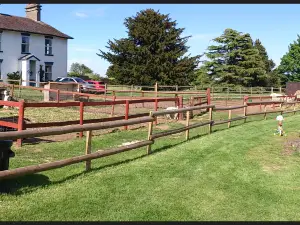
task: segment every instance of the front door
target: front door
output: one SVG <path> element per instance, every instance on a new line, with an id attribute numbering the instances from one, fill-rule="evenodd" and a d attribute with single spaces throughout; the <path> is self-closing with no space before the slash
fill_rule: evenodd
<path id="1" fill-rule="evenodd" d="M 32 86 L 36 86 L 36 62 L 35 60 L 30 60 L 29 63 L 29 79 L 30 81 L 34 81 L 35 82 L 30 82 L 29 85 Z"/>

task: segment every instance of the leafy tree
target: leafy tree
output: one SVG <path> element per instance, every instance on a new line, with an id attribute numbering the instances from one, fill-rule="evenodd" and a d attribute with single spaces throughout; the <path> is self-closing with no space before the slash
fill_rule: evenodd
<path id="1" fill-rule="evenodd" d="M 120 84 L 152 85 L 156 82 L 166 85 L 173 85 L 177 84 L 184 85 L 188 84 L 194 80 L 194 70 L 197 66 L 199 62 L 200 56 L 195 56 L 185 55 L 189 48 L 186 44 L 190 36 L 181 38 L 184 28 L 177 28 L 177 21 L 172 21 L 169 15 L 165 15 L 151 9 L 147 9 L 139 12 L 135 16 L 126 18 L 124 24 L 127 29 L 128 37 L 117 40 L 108 41 L 108 52 L 100 51 L 97 55 L 111 63 L 107 71 L 107 76 Z"/>
<path id="2" fill-rule="evenodd" d="M 90 69 L 90 68 L 83 64 L 77 63 L 72 63 L 70 69 L 70 74 L 69 72 L 68 76 L 77 77 L 86 76 L 86 74 L 90 74 L 94 72 Z"/>
<path id="3" fill-rule="evenodd" d="M 214 83 L 220 84 L 220 83 L 228 85 L 255 86 L 262 80 L 265 78 L 266 71 L 264 63 L 262 60 L 258 49 L 253 47 L 253 42 L 250 35 L 248 33 L 244 34 L 235 30 L 231 29 L 226 29 L 222 35 L 212 40 L 217 44 L 208 47 L 208 51 L 206 55 L 208 59 L 205 63 L 209 75 L 212 79 Z"/>
<path id="4" fill-rule="evenodd" d="M 278 73 L 282 75 L 283 79 L 284 80 L 281 82 L 292 81 L 300 82 L 300 37 L 298 34 L 298 37 L 296 41 L 289 45 L 289 49 L 287 53 L 281 58 L 281 62 L 278 68 Z"/>

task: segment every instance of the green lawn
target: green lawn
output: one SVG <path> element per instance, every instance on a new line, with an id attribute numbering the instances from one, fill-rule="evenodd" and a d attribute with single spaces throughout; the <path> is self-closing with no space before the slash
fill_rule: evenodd
<path id="1" fill-rule="evenodd" d="M 47 220 L 86 221 L 109 220 L 137 220 L 141 221 L 158 220 L 299 220 L 300 190 L 300 157 L 297 152 L 288 154 L 283 151 L 283 143 L 289 139 L 299 140 L 300 121 L 300 115 L 286 117 L 284 125 L 288 137 L 273 136 L 273 132 L 276 127 L 276 122 L 270 114 L 269 119 L 264 121 L 259 115 L 252 120 L 258 120 L 228 129 L 224 129 L 226 125 L 215 127 L 213 134 L 198 137 L 207 131 L 207 127 L 195 129 L 191 132 L 192 139 L 184 143 L 184 134 L 178 134 L 165 139 L 158 140 L 153 146 L 154 153 L 148 157 L 144 148 L 92 161 L 93 171 L 84 173 L 84 163 L 77 164 L 63 168 L 27 176 L 13 180 L 8 183 L 12 189 L 12 193 L 0 195 L 0 220 Z M 34 164 L 84 154 L 84 140 L 76 140 L 58 143 L 45 143 L 37 145 L 28 145 L 20 149 L 14 149 L 16 156 L 11 162 L 11 168 Z M 146 136 L 146 128 L 138 130 L 112 133 L 104 136 L 94 137 L 92 142 L 94 150 L 117 146 L 122 143 L 134 140 L 143 140 Z M 234 126 L 242 122 L 234 122 Z"/>

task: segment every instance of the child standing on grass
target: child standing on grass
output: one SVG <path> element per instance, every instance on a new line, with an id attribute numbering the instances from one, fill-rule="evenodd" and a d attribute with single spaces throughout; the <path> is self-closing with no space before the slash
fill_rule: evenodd
<path id="1" fill-rule="evenodd" d="M 283 128 L 283 120 L 284 120 L 282 115 L 278 115 L 276 118 L 276 119 L 278 122 L 278 128 L 277 133 L 281 136 L 283 136 L 284 133 Z"/>

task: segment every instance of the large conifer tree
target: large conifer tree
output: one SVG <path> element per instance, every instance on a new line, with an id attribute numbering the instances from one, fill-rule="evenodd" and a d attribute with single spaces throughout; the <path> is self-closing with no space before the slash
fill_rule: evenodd
<path id="1" fill-rule="evenodd" d="M 231 29 L 226 29 L 222 35 L 212 40 L 217 44 L 208 47 L 208 51 L 206 54 L 209 60 L 205 62 L 205 66 L 208 70 L 208 73 L 211 77 L 214 82 L 229 85 L 256 86 L 259 81 L 263 79 L 266 73 L 264 62 L 263 62 L 259 53 L 258 49 L 253 47 L 253 42 L 249 34 L 244 34 L 235 30 Z"/>
<path id="2" fill-rule="evenodd" d="M 198 66 L 200 56 L 191 57 L 186 55 L 189 48 L 186 45 L 189 37 L 181 37 L 185 28 L 177 28 L 177 21 L 172 21 L 169 15 L 165 15 L 150 9 L 139 11 L 135 17 L 126 18 L 124 24 L 128 31 L 128 37 L 113 41 L 109 40 L 107 48 L 110 50 L 107 52 L 100 50 L 99 56 L 107 60 L 111 65 L 107 71 L 107 76 L 114 79 L 117 83 L 122 84 L 153 85 L 157 80 L 160 84 L 171 85 L 186 85 L 195 79 L 193 70 Z"/>

